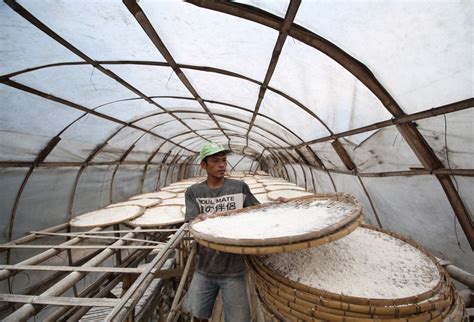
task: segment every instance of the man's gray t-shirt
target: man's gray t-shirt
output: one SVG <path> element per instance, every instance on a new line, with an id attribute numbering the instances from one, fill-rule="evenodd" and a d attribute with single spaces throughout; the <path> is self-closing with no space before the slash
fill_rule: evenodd
<path id="1" fill-rule="evenodd" d="M 187 222 L 193 219 L 200 214 L 204 213 L 208 214 L 216 212 L 235 210 L 254 205 L 259 204 L 258 200 L 254 197 L 246 183 L 242 181 L 225 178 L 223 186 L 217 189 L 210 189 L 205 181 L 191 186 L 186 190 L 185 195 L 186 208 L 185 221 Z M 205 275 L 212 277 L 232 277 L 239 276 L 245 273 L 245 269 L 244 256 L 242 255 L 218 252 L 198 244 L 196 263 L 196 270 Z"/>

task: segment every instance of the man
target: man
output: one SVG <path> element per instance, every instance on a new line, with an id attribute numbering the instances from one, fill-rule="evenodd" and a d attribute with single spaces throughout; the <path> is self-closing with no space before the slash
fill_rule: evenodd
<path id="1" fill-rule="evenodd" d="M 245 269 L 244 256 L 235 254 L 223 253 L 198 245 L 195 272 L 189 290 L 186 306 L 193 316 L 193 321 L 207 321 L 211 316 L 216 297 L 220 288 L 223 301 L 225 322 L 245 322 L 250 321 L 250 312 L 245 279 Z M 189 187 L 185 194 L 186 209 L 185 220 L 189 221 L 201 214 L 206 214 L 224 211 L 228 211 L 259 204 L 258 200 L 254 197 L 246 183 L 242 181 L 224 178 L 227 164 L 226 155 L 231 152 L 220 145 L 212 142 L 202 146 L 200 153 L 201 167 L 207 171 L 207 180 Z"/>

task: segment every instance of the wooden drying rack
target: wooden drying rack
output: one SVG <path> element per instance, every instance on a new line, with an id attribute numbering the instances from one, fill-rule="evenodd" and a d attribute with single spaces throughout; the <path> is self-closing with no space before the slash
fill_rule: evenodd
<path id="1" fill-rule="evenodd" d="M 187 282 L 195 252 L 185 223 L 178 228 L 150 229 L 135 228 L 117 224 L 106 227 L 94 228 L 87 231 L 71 232 L 71 227 L 66 223 L 38 231 L 33 231 L 28 235 L 5 244 L 0 244 L 0 252 L 10 252 L 16 249 L 28 250 L 35 255 L 12 265 L 0 265 L 0 281 L 7 281 L 11 292 L 11 278 L 21 272 L 30 273 L 34 271 L 51 272 L 47 278 L 23 290 L 22 294 L 0 294 L 0 320 L 25 320 L 39 313 L 47 307 L 53 306 L 56 310 L 48 311 L 47 320 L 69 319 L 78 320 L 88 313 L 91 308 L 106 308 L 108 314 L 105 321 L 125 320 L 134 321 L 135 307 L 155 279 L 165 280 L 175 278 L 180 280 L 177 294 L 170 310 L 166 312 L 160 310 L 160 315 L 167 316 L 167 321 L 173 321 L 177 318 L 182 292 Z M 143 316 L 150 317 L 157 305 L 159 292 L 154 291 L 143 312 Z M 66 251 L 69 265 L 45 265 L 45 261 Z M 79 293 L 76 285 L 89 274 L 100 275 Z M 117 298 L 110 298 L 110 291 L 122 282 L 121 296 Z M 87 254 L 73 261 L 72 251 L 89 250 Z M 48 237 L 54 237 L 54 241 L 61 240 L 56 244 L 38 244 Z M 114 266 L 104 266 L 103 263 L 114 255 Z M 164 265 L 174 253 L 174 265 Z M 145 259 L 150 258 L 150 254 L 155 255 L 150 262 L 138 267 L 139 263 L 145 263 Z M 72 289 L 75 296 L 62 295 Z M 104 230 L 110 227 L 114 230 Z"/>

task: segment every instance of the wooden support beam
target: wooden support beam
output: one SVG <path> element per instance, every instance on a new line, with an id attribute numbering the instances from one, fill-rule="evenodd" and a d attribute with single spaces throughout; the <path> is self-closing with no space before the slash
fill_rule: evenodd
<path id="1" fill-rule="evenodd" d="M 124 304 L 129 303 L 133 307 L 145 291 L 147 287 L 155 277 L 154 276 L 153 270 L 159 270 L 164 264 L 174 249 L 178 246 L 185 234 L 185 230 L 188 224 L 184 223 L 168 242 L 167 246 L 161 250 L 159 254 L 154 258 L 150 264 L 148 264 L 144 271 L 122 297 L 119 303 L 114 308 L 105 321 L 111 321 L 122 320 L 126 318 L 130 312 L 130 308 L 125 307 Z"/>
<path id="2" fill-rule="evenodd" d="M 4 269 L 18 271 L 49 271 L 53 272 L 57 271 L 66 272 L 87 272 L 104 273 L 139 274 L 144 270 L 140 268 L 112 267 L 102 267 L 66 266 L 35 265 L 21 265 L 0 265 L 0 269 Z"/>
<path id="3" fill-rule="evenodd" d="M 471 247 L 472 250 L 474 250 L 474 225 L 468 210 L 462 201 L 459 194 L 454 185 L 450 177 L 446 175 L 436 175 L 446 195 L 463 230 Z"/>
<path id="4" fill-rule="evenodd" d="M 274 72 L 276 67 L 283 47 L 288 35 L 288 32 L 293 22 L 300 5 L 301 0 L 291 0 L 287 9 L 285 17 L 281 24 L 279 31 L 279 35 L 273 49 L 272 56 L 263 82 L 260 88 L 259 93 L 252 117 L 248 129 L 246 133 L 246 137 L 247 141 L 246 146 L 248 146 L 248 140 L 249 134 L 255 122 L 257 116 L 267 88 L 269 84 Z"/>
<path id="5" fill-rule="evenodd" d="M 198 102 L 210 118 L 220 130 L 225 137 L 230 141 L 230 139 L 220 125 L 208 108 L 191 83 L 187 78 L 176 62 L 151 23 L 139 5 L 138 5 L 136 0 L 123 0 L 124 4 L 140 25 L 149 38 L 176 74 L 183 84 Z M 208 141 L 209 140 L 200 135 L 195 132 L 195 134 L 199 136 L 204 140 Z M 188 125 L 187 127 L 193 130 Z"/>
<path id="6" fill-rule="evenodd" d="M 406 123 L 429 118 L 436 116 L 447 114 L 460 111 L 474 107 L 474 99 L 466 99 L 466 100 L 455 102 L 450 104 L 437 107 L 411 114 L 398 116 L 391 119 L 375 123 L 362 127 L 342 132 L 336 133 L 332 135 L 305 142 L 294 146 L 296 148 L 302 147 L 308 145 L 325 142 L 335 139 L 341 138 L 376 130 L 392 126 L 399 125 Z"/>
<path id="7" fill-rule="evenodd" d="M 92 234 L 87 234 L 77 233 L 73 234 L 63 233 L 38 233 L 39 235 L 58 236 L 63 236 L 68 237 L 72 236 L 79 237 L 86 239 L 93 239 L 114 240 L 118 240 L 122 239 L 123 240 L 135 242 L 141 242 L 158 245 L 163 245 L 166 243 L 151 240 L 134 238 L 126 238 L 118 236 L 103 236 Z"/>
<path id="8" fill-rule="evenodd" d="M 17 239 L 7 243 L 3 244 L 4 245 L 15 245 L 27 243 L 42 237 L 42 235 L 49 233 L 55 233 L 55 232 L 67 229 L 69 227 L 69 223 L 64 223 L 51 227 L 50 227 L 40 231 L 31 232 L 26 236 Z M 6 250 L 0 248 L 0 252 L 4 251 Z"/>
<path id="9" fill-rule="evenodd" d="M 174 317 L 177 313 L 178 305 L 180 301 L 181 295 L 183 291 L 185 285 L 188 279 L 189 274 L 191 270 L 191 265 L 193 262 L 196 254 L 196 250 L 197 248 L 195 244 L 192 248 L 191 252 L 187 259 L 177 290 L 170 309 L 170 312 L 168 316 L 166 321 L 169 322 L 174 322 Z"/>
<path id="10" fill-rule="evenodd" d="M 67 276 L 44 292 L 39 296 L 58 296 L 62 294 L 79 281 L 84 277 L 85 273 L 81 272 L 70 272 Z M 34 304 L 29 303 L 24 305 L 14 312 L 6 318 L 13 321 L 22 320 L 26 320 L 35 314 L 39 308 L 38 309 Z M 83 266 L 99 266 L 101 263 L 114 254 L 114 250 L 109 248 L 104 250 L 84 264 Z M 137 232 L 139 233 L 140 228 L 135 228 L 133 231 L 125 235 L 126 238 L 133 238 Z M 110 246 L 119 246 L 124 244 L 126 242 L 119 240 Z M 122 303 L 122 305 L 126 305 L 128 303 Z"/>
<path id="11" fill-rule="evenodd" d="M 97 298 L 87 298 L 65 297 L 43 296 L 24 295 L 14 294 L 0 294 L 0 301 L 7 302 L 15 303 L 38 304 L 45 305 L 68 306 L 78 306 L 101 307 L 114 307 L 119 301 L 119 299 Z"/>
<path id="12" fill-rule="evenodd" d="M 159 245 L 153 246 L 146 246 L 124 245 L 63 245 L 65 244 L 59 245 L 11 245 L 7 246 L 3 245 L 0 245 L 0 249 L 4 248 L 5 249 L 55 249 L 59 250 L 70 249 L 109 249 L 113 250 L 128 249 L 158 249 L 163 245 L 157 246 Z"/>
<path id="13" fill-rule="evenodd" d="M 356 167 L 347 152 L 342 145 L 338 140 L 334 140 L 331 144 L 339 157 L 347 169 L 351 171 L 356 169 Z"/>
<path id="14" fill-rule="evenodd" d="M 68 236 L 86 235 L 91 234 L 95 235 L 104 234 L 126 233 L 128 233 L 132 230 L 108 230 L 106 231 L 93 231 L 95 232 L 89 231 L 79 232 L 61 233 L 61 235 Z M 179 229 L 169 228 L 171 229 L 144 229 L 140 230 L 140 233 L 144 233 L 163 232 L 175 232 Z M 43 232 L 47 232 L 47 230 L 43 230 L 45 231 L 32 231 L 29 233 L 33 234 L 37 234 L 35 233 L 42 234 Z M 140 241 L 145 241 L 149 242 L 149 240 L 148 240 L 136 239 Z M 66 224 L 62 224 L 65 225 L 69 225 L 68 223 Z"/>

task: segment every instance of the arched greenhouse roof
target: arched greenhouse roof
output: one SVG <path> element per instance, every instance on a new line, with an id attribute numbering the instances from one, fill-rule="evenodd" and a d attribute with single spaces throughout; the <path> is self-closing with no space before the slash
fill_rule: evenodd
<path id="1" fill-rule="evenodd" d="M 469 271 L 474 271 L 474 196 L 473 1 L 284 1 L 226 1 L 192 0 L 187 2 L 142 0 L 66 1 L 6 0 L 0 3 L 1 38 L 0 49 L 0 118 L 1 240 L 6 243 L 33 231 L 64 223 L 76 216 L 142 192 L 148 192 L 179 179 L 199 174 L 199 148 L 207 141 L 219 142 L 234 151 L 229 166 L 233 169 L 249 171 L 264 170 L 316 192 L 348 192 L 363 202 L 367 222 L 415 239 L 439 257 L 447 259 Z"/>

